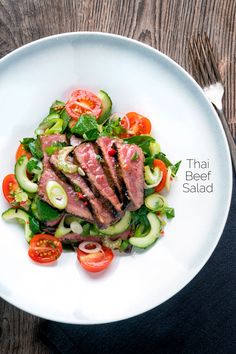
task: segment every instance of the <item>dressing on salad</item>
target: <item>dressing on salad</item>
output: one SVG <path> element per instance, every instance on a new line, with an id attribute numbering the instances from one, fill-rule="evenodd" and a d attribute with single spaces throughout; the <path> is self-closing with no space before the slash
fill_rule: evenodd
<path id="1" fill-rule="evenodd" d="M 16 219 L 19 223 L 24 225 L 25 238 L 29 245 L 28 253 L 31 259 L 38 263 L 49 263 L 58 259 L 65 248 L 76 251 L 78 260 L 84 269 L 91 272 L 97 272 L 106 269 L 114 258 L 114 253 L 124 252 L 129 253 L 134 248 L 147 248 L 152 245 L 163 235 L 166 220 L 175 217 L 174 209 L 168 205 L 167 199 L 161 194 L 163 190 L 169 191 L 178 171 L 181 161 L 173 164 L 161 150 L 160 144 L 151 135 L 151 121 L 137 112 L 129 112 L 125 114 L 112 113 L 112 100 L 105 91 L 101 90 L 96 94 L 79 88 L 73 92 L 66 103 L 56 100 L 49 109 L 49 113 L 36 128 L 34 136 L 22 139 L 16 153 L 15 171 L 4 178 L 2 186 L 3 195 L 11 207 L 2 214 L 4 220 Z"/>

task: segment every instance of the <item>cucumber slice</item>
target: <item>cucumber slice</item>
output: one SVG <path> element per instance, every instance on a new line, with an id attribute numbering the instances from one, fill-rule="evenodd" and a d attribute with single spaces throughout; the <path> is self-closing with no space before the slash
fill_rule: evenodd
<path id="1" fill-rule="evenodd" d="M 161 223 L 159 219 L 156 215 L 156 214 L 150 212 L 150 213 L 147 214 L 147 217 L 150 223 L 151 229 L 149 233 L 146 236 L 142 237 L 132 237 L 129 239 L 129 243 L 134 246 L 141 248 L 145 248 L 151 245 L 156 241 L 159 236 L 161 227 Z"/>
<path id="2" fill-rule="evenodd" d="M 17 181 L 22 189 L 29 193 L 35 193 L 38 191 L 38 187 L 37 183 L 35 183 L 29 180 L 29 179 L 27 176 L 26 170 L 27 168 L 28 158 L 25 156 L 21 156 L 17 161 L 15 165 L 15 174 Z"/>
<path id="3" fill-rule="evenodd" d="M 112 103 L 111 99 L 107 93 L 105 91 L 101 90 L 100 90 L 98 94 L 98 97 L 101 99 L 102 103 L 102 111 L 100 116 L 97 121 L 98 124 L 102 124 L 106 121 L 110 114 L 112 107 Z"/>
<path id="4" fill-rule="evenodd" d="M 46 186 L 46 192 L 49 199 L 53 206 L 58 209 L 61 210 L 66 208 L 68 202 L 68 198 L 66 193 L 64 189 L 58 182 L 54 181 L 48 181 L 47 185 Z"/>
<path id="5" fill-rule="evenodd" d="M 153 171 L 151 170 L 150 166 L 145 166 L 144 169 L 144 173 L 145 181 L 146 181 L 148 185 L 153 186 L 157 185 L 161 182 L 163 175 L 162 171 L 157 167 L 155 167 Z"/>
<path id="6" fill-rule="evenodd" d="M 115 224 L 111 226 L 106 229 L 100 230 L 100 232 L 106 235 L 114 235 L 119 234 L 123 232 L 128 229 L 129 226 L 131 221 L 131 214 L 128 210 L 120 221 Z"/>
<path id="7" fill-rule="evenodd" d="M 165 198 L 161 195 L 157 193 L 153 193 L 145 198 L 145 204 L 147 208 L 151 210 L 156 212 L 161 210 L 165 207 L 167 206 L 167 202 Z"/>
<path id="8" fill-rule="evenodd" d="M 11 220 L 15 218 L 19 219 L 19 220 L 24 222 L 25 234 L 25 238 L 27 242 L 29 242 L 32 236 L 32 232 L 29 225 L 29 217 L 28 213 L 23 210 L 19 208 L 15 209 L 16 208 L 10 208 L 3 213 L 2 216 L 5 221 Z"/>

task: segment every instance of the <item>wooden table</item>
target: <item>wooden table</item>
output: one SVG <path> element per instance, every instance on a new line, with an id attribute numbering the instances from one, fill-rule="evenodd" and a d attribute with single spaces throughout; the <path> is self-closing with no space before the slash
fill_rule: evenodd
<path id="1" fill-rule="evenodd" d="M 0 57 L 25 44 L 42 37 L 64 32 L 77 31 L 98 31 L 115 33 L 133 38 L 150 45 L 158 49 L 169 56 L 185 68 L 191 72 L 187 52 L 188 38 L 200 32 L 207 32 L 218 55 L 218 60 L 226 91 L 225 100 L 225 112 L 235 137 L 236 131 L 236 82 L 235 78 L 236 68 L 236 0 L 142 0 L 85 0 L 81 1 L 71 0 L 52 1 L 44 0 L 0 0 Z M 50 352 L 37 338 L 37 329 L 41 319 L 21 311 L 0 299 L 0 353 L 45 354 Z"/>

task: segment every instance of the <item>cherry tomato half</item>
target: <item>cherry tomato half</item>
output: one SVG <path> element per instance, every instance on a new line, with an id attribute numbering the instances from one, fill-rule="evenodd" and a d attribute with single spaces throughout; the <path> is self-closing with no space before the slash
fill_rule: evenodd
<path id="1" fill-rule="evenodd" d="M 151 123 L 149 119 L 135 112 L 129 112 L 122 118 L 120 123 L 122 127 L 126 129 L 128 133 L 123 133 L 121 137 L 124 138 L 124 137 L 128 137 L 145 134 L 150 134 L 151 130 Z"/>
<path id="2" fill-rule="evenodd" d="M 70 98 L 66 104 L 66 110 L 69 116 L 76 120 L 83 114 L 85 113 L 90 114 L 98 118 L 101 113 L 102 109 L 102 101 L 96 95 L 91 92 L 85 90 L 81 90 L 79 89 L 77 90 L 76 90 L 72 93 Z"/>
<path id="3" fill-rule="evenodd" d="M 31 239 L 29 248 L 28 253 L 30 258 L 34 261 L 38 263 L 50 263 L 58 259 L 60 256 L 62 252 L 62 245 L 60 241 L 56 237 L 46 234 L 37 234 Z"/>
<path id="4" fill-rule="evenodd" d="M 157 192 L 157 193 L 161 191 L 165 186 L 167 174 L 167 169 L 165 164 L 162 160 L 156 159 L 153 163 L 154 167 L 157 167 L 162 171 L 163 175 L 162 179 L 158 186 L 155 188 L 155 192 Z"/>
<path id="5" fill-rule="evenodd" d="M 25 155 L 29 160 L 32 156 L 30 152 L 26 151 L 23 145 L 24 144 L 20 144 L 16 152 L 16 162 L 20 157 Z"/>
<path id="6" fill-rule="evenodd" d="M 109 266 L 109 265 L 112 261 L 114 256 L 112 250 L 108 248 L 103 246 L 102 251 L 94 253 L 86 253 L 82 251 L 78 248 L 77 253 L 77 257 L 82 267 L 86 270 L 90 272 L 98 272 L 103 270 Z"/>
<path id="7" fill-rule="evenodd" d="M 14 194 L 19 187 L 19 186 L 14 174 L 8 174 L 4 179 L 2 185 L 2 189 L 5 199 L 10 203 L 14 202 L 15 201 Z"/>

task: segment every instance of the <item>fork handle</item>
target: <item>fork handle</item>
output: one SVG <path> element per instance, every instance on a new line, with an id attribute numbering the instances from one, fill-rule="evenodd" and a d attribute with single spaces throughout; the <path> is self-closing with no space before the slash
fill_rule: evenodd
<path id="1" fill-rule="evenodd" d="M 234 139 L 230 130 L 225 116 L 223 111 L 215 107 L 216 110 L 219 116 L 225 132 L 229 146 L 231 155 L 232 162 L 234 169 L 235 174 L 236 172 L 236 145 Z"/>

